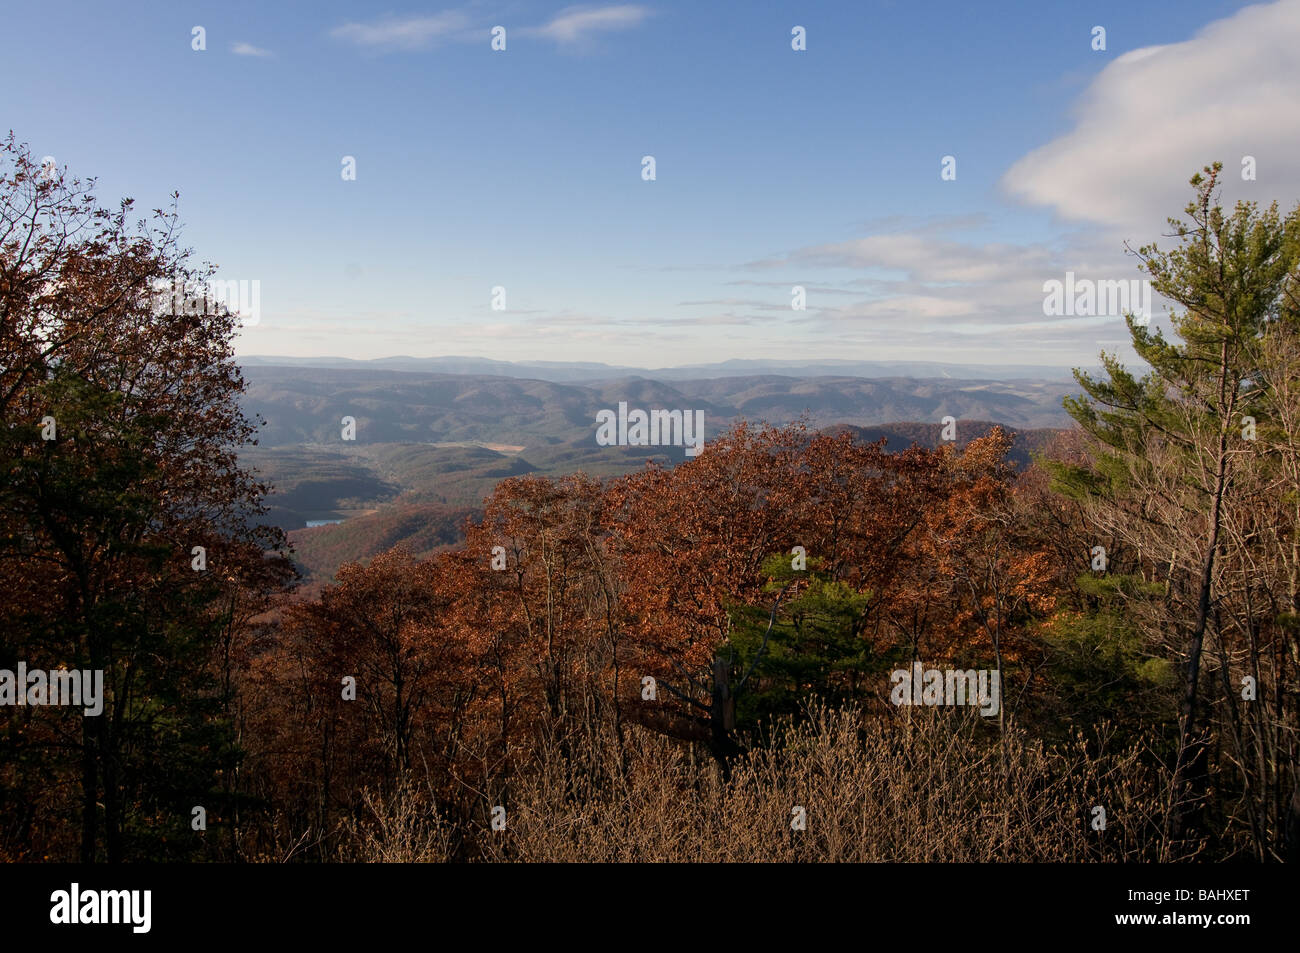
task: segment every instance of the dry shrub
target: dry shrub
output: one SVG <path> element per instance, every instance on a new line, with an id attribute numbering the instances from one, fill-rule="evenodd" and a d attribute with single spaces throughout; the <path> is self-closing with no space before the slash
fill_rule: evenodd
<path id="1" fill-rule="evenodd" d="M 541 740 L 530 768 L 508 784 L 506 831 L 490 831 L 485 804 L 482 822 L 463 832 L 478 860 L 536 862 L 860 862 L 1121 861 L 1178 859 L 1160 841 L 1162 795 L 1168 778 L 1147 765 L 1137 749 L 1107 752 L 1105 729 L 1087 742 L 1081 737 L 1062 749 L 1048 749 L 1011 725 L 1002 744 L 971 713 L 920 709 L 867 718 L 857 710 L 810 705 L 803 719 L 774 725 L 769 743 L 738 759 L 726 781 L 711 760 L 690 748 L 638 729 L 628 731 L 622 750 L 612 732 L 594 727 Z M 453 838 L 420 801 L 403 795 L 383 801 L 367 799 L 374 822 L 360 827 L 350 849 L 359 859 L 378 860 L 447 860 Z M 795 805 L 806 808 L 807 830 L 790 829 Z M 1093 806 L 1106 809 L 1106 829 L 1092 829 Z"/>
<path id="2" fill-rule="evenodd" d="M 439 817 L 432 800 L 412 784 L 404 783 L 387 795 L 369 788 L 363 790 L 359 816 L 346 819 L 342 824 L 339 860 L 346 861 L 392 863 L 441 862 L 452 859 L 454 835 L 451 825 Z"/>

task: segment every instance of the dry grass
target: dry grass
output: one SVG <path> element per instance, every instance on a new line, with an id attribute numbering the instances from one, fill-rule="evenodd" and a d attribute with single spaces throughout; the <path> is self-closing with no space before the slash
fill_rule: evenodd
<path id="1" fill-rule="evenodd" d="M 344 842 L 344 858 L 379 862 L 440 861 L 459 856 L 491 861 L 556 862 L 859 862 L 1122 861 L 1175 859 L 1159 839 L 1162 779 L 1133 750 L 1107 754 L 1100 738 L 1051 751 L 1012 728 L 1005 742 L 1005 777 L 997 741 L 968 714 L 928 710 L 866 720 L 856 711 L 812 707 L 802 722 L 777 725 L 771 744 L 740 759 L 725 782 L 712 761 L 660 737 L 635 730 L 627 735 L 622 759 L 612 733 L 602 730 L 541 741 L 530 770 L 508 784 L 506 831 L 491 831 L 485 802 L 480 821 L 463 830 L 435 819 L 427 801 L 405 788 L 388 799 L 367 795 L 365 818 L 349 826 Z M 791 830 L 792 807 L 806 808 L 806 831 Z M 1106 830 L 1092 830 L 1093 806 L 1106 808 Z"/>
<path id="2" fill-rule="evenodd" d="M 363 816 L 343 821 L 339 860 L 344 861 L 391 863 L 444 862 L 452 859 L 453 829 L 432 810 L 429 802 L 415 786 L 404 785 L 385 798 L 373 790 L 364 791 L 362 798 Z"/>

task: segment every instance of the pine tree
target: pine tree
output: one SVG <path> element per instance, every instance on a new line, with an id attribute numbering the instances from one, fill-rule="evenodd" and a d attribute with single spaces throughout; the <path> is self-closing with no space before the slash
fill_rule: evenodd
<path id="1" fill-rule="evenodd" d="M 1168 219 L 1179 246 L 1166 252 L 1153 243 L 1136 251 L 1157 292 L 1183 309 L 1170 316 L 1178 343 L 1126 316 L 1134 350 L 1152 370 L 1138 378 L 1113 355 L 1102 354 L 1103 376 L 1096 378 L 1077 370 L 1074 375 L 1087 396 L 1065 400 L 1066 409 L 1096 443 L 1093 468 L 1056 468 L 1061 488 L 1110 505 L 1111 524 L 1149 565 L 1161 566 L 1165 575 L 1165 602 L 1182 638 L 1179 730 L 1170 795 L 1169 835 L 1176 839 L 1192 831 L 1207 779 L 1200 682 L 1206 635 L 1215 608 L 1226 511 L 1236 471 L 1252 450 L 1243 440 L 1245 418 L 1258 416 L 1264 394 L 1255 358 L 1258 340 L 1277 316 L 1291 261 L 1287 253 L 1287 226 L 1279 220 L 1276 204 L 1261 213 L 1254 203 L 1239 203 L 1230 216 L 1216 203 L 1220 162 L 1189 180 L 1197 196 L 1184 210 L 1188 220 Z"/>

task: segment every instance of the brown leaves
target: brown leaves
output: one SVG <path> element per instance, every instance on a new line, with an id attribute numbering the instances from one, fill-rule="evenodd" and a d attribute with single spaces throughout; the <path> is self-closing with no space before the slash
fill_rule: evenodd
<path id="1" fill-rule="evenodd" d="M 1052 610 L 1058 564 L 1037 542 L 1016 503 L 1011 469 L 1004 463 L 1011 437 L 999 430 L 971 443 L 964 454 L 915 448 L 896 455 L 838 434 L 739 424 L 695 458 L 670 470 L 654 466 L 603 486 L 587 476 L 504 479 L 485 503 L 483 519 L 466 527 L 466 547 L 419 564 L 396 552 L 344 569 L 319 601 L 288 611 L 281 648 L 285 671 L 301 671 L 302 692 L 287 691 L 284 724 L 295 724 L 300 771 L 330 776 L 345 804 L 357 803 L 366 765 L 385 759 L 385 776 L 401 773 L 403 760 L 430 770 L 462 814 L 481 810 L 471 793 L 514 776 L 537 745 L 574 719 L 608 716 L 680 738 L 710 739 L 706 713 L 715 656 L 727 643 L 738 606 L 770 607 L 774 597 L 769 559 L 802 545 L 815 571 L 870 597 L 852 628 L 882 656 L 899 644 L 933 662 L 991 653 L 991 634 L 1012 656 L 1037 616 Z M 337 700 L 339 676 L 356 673 L 367 703 L 352 710 Z M 641 698 L 641 677 L 658 678 L 658 698 L 651 704 Z"/>

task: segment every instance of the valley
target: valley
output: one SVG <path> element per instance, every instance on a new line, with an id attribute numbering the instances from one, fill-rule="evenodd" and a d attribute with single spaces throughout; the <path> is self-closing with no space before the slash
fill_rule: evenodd
<path id="1" fill-rule="evenodd" d="M 808 371 L 808 376 L 724 374 L 709 378 L 660 380 L 635 374 L 607 379 L 592 376 L 600 367 L 559 365 L 534 369 L 555 379 L 394 369 L 388 362 L 348 362 L 343 366 L 275 365 L 262 358 L 242 366 L 249 384 L 244 413 L 264 421 L 257 444 L 240 455 L 273 489 L 264 521 L 288 531 L 298 565 L 310 585 L 329 581 L 343 562 L 366 559 L 399 544 L 421 558 L 459 543 L 461 526 L 502 478 L 532 474 L 555 476 L 578 471 L 601 478 L 617 476 L 654 463 L 673 466 L 688 458 L 682 446 L 600 446 L 596 440 L 598 414 L 626 400 L 642 407 L 682 407 L 703 412 L 706 440 L 738 420 L 784 424 L 803 418 L 812 429 L 851 429 L 865 443 L 885 438 L 889 451 L 939 444 L 942 416 L 957 417 L 959 447 L 997 422 L 1017 432 L 1012 458 L 1020 465 L 1058 429 L 1069 425 L 1060 402 L 1071 386 L 1058 378 L 989 379 L 973 368 L 964 378 L 860 377 L 818 375 L 821 365 L 787 368 Z M 356 440 L 341 440 L 340 419 L 356 418 Z"/>

